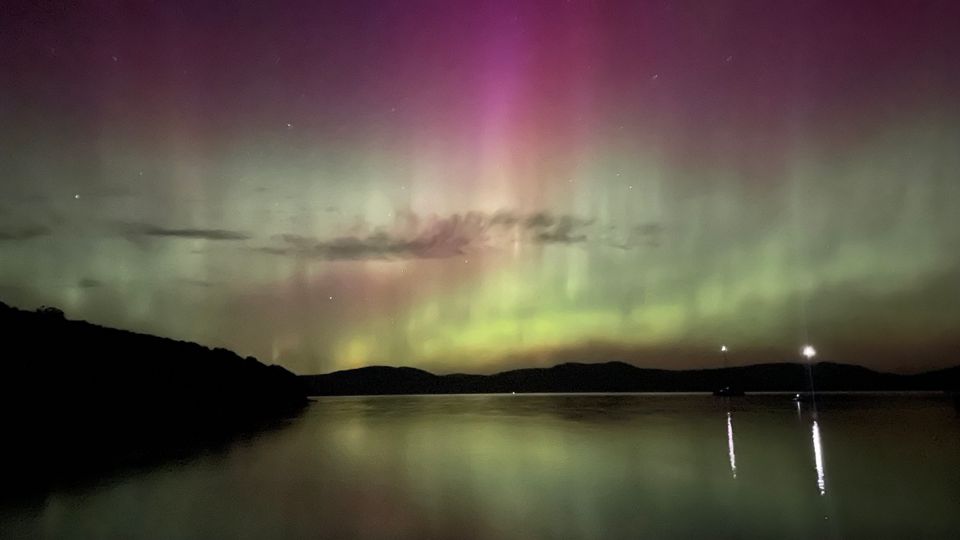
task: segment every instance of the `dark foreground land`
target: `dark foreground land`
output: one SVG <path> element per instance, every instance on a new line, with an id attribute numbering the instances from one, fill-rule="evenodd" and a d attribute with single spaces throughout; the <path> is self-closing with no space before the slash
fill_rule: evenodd
<path id="1" fill-rule="evenodd" d="M 1 468 L 8 495 L 22 488 L 43 489 L 54 484 L 75 482 L 102 475 L 120 467 L 146 465 L 165 459 L 184 456 L 268 426 L 299 411 L 307 402 L 301 382 L 291 373 L 278 366 L 267 366 L 252 358 L 243 358 L 226 350 L 97 326 L 86 322 L 66 320 L 58 310 L 46 308 L 32 313 L 0 304 L 2 375 L 0 379 L 0 405 L 5 455 Z"/>
<path id="2" fill-rule="evenodd" d="M 642 369 L 620 361 L 594 364 L 568 363 L 547 368 L 521 369 L 489 375 L 471 375 L 463 374 L 437 375 L 414 368 L 377 366 L 301 377 L 311 395 L 455 394 L 464 393 L 511 393 L 638 392 L 710 392 L 729 385 L 746 392 L 780 391 L 807 392 L 810 388 L 811 373 L 816 391 L 955 391 L 960 387 L 960 367 L 956 367 L 913 375 L 882 373 L 858 366 L 823 362 L 810 367 L 800 364 L 780 363 L 728 368 L 684 371 L 674 370 Z"/>

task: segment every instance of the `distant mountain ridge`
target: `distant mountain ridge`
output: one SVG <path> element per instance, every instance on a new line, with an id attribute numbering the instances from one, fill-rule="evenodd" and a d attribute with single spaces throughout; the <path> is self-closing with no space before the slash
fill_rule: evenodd
<path id="1" fill-rule="evenodd" d="M 792 391 L 801 392 L 809 390 L 810 378 L 807 366 L 799 363 L 775 363 L 725 368 L 690 370 L 669 370 L 641 368 L 622 362 L 566 363 L 547 368 L 532 368 L 511 370 L 490 375 L 453 374 L 437 375 L 416 368 L 375 366 L 300 377 L 311 395 L 451 394 L 456 393 L 511 393 L 626 392 L 710 392 L 726 385 L 733 385 L 747 392 L 770 391 Z M 861 366 L 824 362 L 813 365 L 812 370 L 814 385 L 817 391 L 868 391 L 953 390 L 960 388 L 960 366 L 913 375 L 906 375 L 878 372 Z"/>
<path id="2" fill-rule="evenodd" d="M 58 309 L 46 308 L 30 312 L 0 304 L 0 418 L 4 426 L 4 449 L 11 454 L 0 468 L 6 482 L 40 486 L 79 476 L 95 476 L 119 465 L 145 463 L 171 456 L 189 454 L 192 450 L 222 442 L 295 413 L 307 404 L 304 387 L 295 375 L 279 366 L 267 366 L 250 357 L 243 358 L 227 350 L 68 320 Z"/>

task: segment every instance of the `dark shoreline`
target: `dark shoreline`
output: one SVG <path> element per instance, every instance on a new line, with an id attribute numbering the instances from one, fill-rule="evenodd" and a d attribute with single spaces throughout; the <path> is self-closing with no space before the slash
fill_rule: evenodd
<path id="1" fill-rule="evenodd" d="M 311 396 L 362 395 L 561 393 L 633 393 L 712 392 L 724 386 L 731 385 L 744 392 L 810 392 L 811 375 L 816 392 L 902 392 L 906 391 L 951 392 L 960 388 L 960 366 L 912 375 L 904 375 L 879 372 L 858 366 L 832 363 L 819 363 L 812 366 L 794 363 L 764 364 L 727 368 L 679 371 L 641 368 L 621 362 L 591 364 L 569 363 L 546 368 L 520 369 L 488 375 L 468 375 L 464 374 L 436 375 L 416 368 L 376 366 L 300 377 Z"/>
<path id="2" fill-rule="evenodd" d="M 68 320 L 57 310 L 48 308 L 32 312 L 12 308 L 0 302 L 0 325 L 6 338 L 0 396 L 0 419 L 3 423 L 7 456 L 0 471 L 8 488 L 3 495 L 19 497 L 26 491 L 41 492 L 49 487 L 91 482 L 130 467 L 152 466 L 172 459 L 182 459 L 261 431 L 297 414 L 308 404 L 302 384 L 292 373 L 278 366 L 267 366 L 250 357 L 244 358 L 226 350 Z"/>

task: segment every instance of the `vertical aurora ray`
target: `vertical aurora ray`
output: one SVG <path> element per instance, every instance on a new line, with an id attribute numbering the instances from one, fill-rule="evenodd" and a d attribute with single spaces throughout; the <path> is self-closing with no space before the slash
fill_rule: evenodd
<path id="1" fill-rule="evenodd" d="M 801 340 L 814 339 L 826 358 L 903 371 L 956 363 L 960 314 L 959 119 L 953 104 L 960 82 L 954 60 L 960 52 L 957 4 L 932 1 L 911 9 L 894 2 L 812 3 L 771 13 L 762 2 L 739 1 L 693 8 L 658 2 L 492 2 L 481 8 L 459 2 L 358 2 L 323 4 L 292 2 L 273 7 L 170 4 L 111 12 L 79 5 L 56 15 L 28 3 L 6 7 L 0 30 L 0 70 L 9 83 L 0 88 L 0 299 L 19 305 L 59 304 L 73 317 L 228 347 L 308 373 L 375 363 L 415 365 L 441 371 L 492 371 L 506 366 L 617 359 L 658 367 L 711 366 L 720 340 L 736 346 L 738 362 L 788 360 Z"/>

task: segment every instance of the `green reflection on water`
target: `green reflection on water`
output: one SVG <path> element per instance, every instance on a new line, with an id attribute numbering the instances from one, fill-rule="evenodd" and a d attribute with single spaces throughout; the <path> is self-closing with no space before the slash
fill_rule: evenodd
<path id="1" fill-rule="evenodd" d="M 960 420 L 947 402 L 933 397 L 824 397 L 817 415 L 778 395 L 726 400 L 703 396 L 523 396 L 338 397 L 315 402 L 304 416 L 285 429 L 242 442 L 227 451 L 130 475 L 85 491 L 52 494 L 37 508 L 5 511 L 4 532 L 51 537 L 248 538 L 281 537 L 460 538 L 590 538 L 771 536 L 776 537 L 950 536 L 960 531 L 956 507 L 960 497 Z"/>

